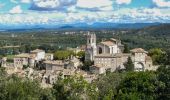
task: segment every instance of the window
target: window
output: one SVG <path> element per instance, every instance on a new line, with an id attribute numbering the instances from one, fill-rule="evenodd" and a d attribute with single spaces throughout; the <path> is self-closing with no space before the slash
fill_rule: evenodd
<path id="1" fill-rule="evenodd" d="M 102 54 L 102 49 L 103 48 L 99 47 L 99 54 Z"/>

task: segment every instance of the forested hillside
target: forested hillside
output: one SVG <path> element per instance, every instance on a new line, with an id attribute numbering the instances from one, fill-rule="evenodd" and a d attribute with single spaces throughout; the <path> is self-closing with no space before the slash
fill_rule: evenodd
<path id="1" fill-rule="evenodd" d="M 122 33 L 120 32 L 115 35 L 115 37 L 120 38 L 123 42 L 127 44 L 132 48 L 137 47 L 141 47 L 146 49 L 157 48 L 162 48 L 166 50 L 168 50 L 170 47 L 170 24 L 161 24 L 163 25 L 155 26 L 147 27 L 142 29 L 134 30 L 128 30 L 128 32 L 124 33 Z"/>

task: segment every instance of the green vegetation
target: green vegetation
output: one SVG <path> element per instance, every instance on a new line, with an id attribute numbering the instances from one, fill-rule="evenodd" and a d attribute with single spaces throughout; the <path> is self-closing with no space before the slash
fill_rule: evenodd
<path id="1" fill-rule="evenodd" d="M 39 83 L 35 81 L 32 81 L 28 79 L 23 79 L 19 78 L 14 75 L 10 76 L 7 76 L 5 72 L 4 73 L 4 69 L 0 68 L 0 74 L 1 72 L 0 77 L 0 100 L 38 100 L 46 98 L 51 98 L 49 97 L 51 96 L 46 94 L 47 90 L 41 88 Z"/>
<path id="2" fill-rule="evenodd" d="M 128 59 L 126 63 L 124 65 L 126 69 L 126 71 L 134 71 L 134 65 L 132 61 L 131 57 L 128 57 Z"/>
<path id="3" fill-rule="evenodd" d="M 91 61 L 84 61 L 83 64 L 83 66 L 81 66 L 82 71 L 83 70 L 89 71 L 89 67 L 93 65 L 95 63 Z"/>
<path id="4" fill-rule="evenodd" d="M 68 58 L 72 55 L 74 55 L 74 52 L 73 51 L 63 50 L 59 50 L 55 52 L 54 55 L 54 59 L 59 60 L 63 60 Z"/>
<path id="5" fill-rule="evenodd" d="M 123 53 L 129 53 L 130 52 L 129 48 L 127 44 L 124 44 L 124 49 Z"/>
<path id="6" fill-rule="evenodd" d="M 85 59 L 85 52 L 83 51 L 81 51 L 77 53 L 76 56 L 78 56 L 81 60 L 82 61 L 86 60 Z"/>
<path id="7" fill-rule="evenodd" d="M 120 100 L 120 99 L 123 100 L 156 100 L 159 96 L 158 91 L 159 93 L 159 89 L 161 89 L 165 86 L 164 85 L 161 81 L 159 81 L 156 76 L 153 72 L 131 72 L 126 75 L 126 76 L 120 84 L 118 88 L 118 92 L 117 99 Z"/>
<path id="8" fill-rule="evenodd" d="M 166 52 L 158 48 L 154 48 L 156 49 L 150 49 L 149 52 L 149 56 L 151 56 L 153 61 L 153 64 L 157 65 L 158 64 L 163 64 L 166 59 L 165 56 L 166 58 Z"/>
<path id="9" fill-rule="evenodd" d="M 98 96 L 98 94 L 96 86 L 92 84 L 87 83 L 83 78 L 84 77 L 73 76 L 75 77 L 70 77 L 63 79 L 59 78 L 57 82 L 56 83 L 55 85 L 54 83 L 53 89 L 53 93 L 56 100 L 79 100 L 83 99 L 90 100 L 97 100 Z"/>

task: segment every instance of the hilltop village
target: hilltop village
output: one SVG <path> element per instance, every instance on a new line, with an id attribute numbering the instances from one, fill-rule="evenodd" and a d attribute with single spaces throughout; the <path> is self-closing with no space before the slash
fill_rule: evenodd
<path id="1" fill-rule="evenodd" d="M 98 43 L 96 42 L 97 38 L 95 34 L 93 33 L 89 33 L 85 35 L 87 36 L 87 42 L 86 46 L 82 47 L 74 48 L 67 48 L 75 53 L 81 52 L 79 51 L 85 52 L 85 61 L 89 61 L 94 62 L 93 64 L 89 66 L 89 70 L 83 70 L 79 67 L 84 65 L 83 64 L 83 63 L 78 56 L 73 55 L 66 59 L 62 60 L 54 60 L 54 55 L 51 53 L 47 53 L 43 50 L 39 49 L 34 50 L 29 53 L 22 53 L 14 56 L 13 63 L 11 63 L 7 62 L 7 58 L 3 57 L 1 60 L 1 66 L 5 68 L 7 73 L 10 75 L 15 74 L 19 76 L 24 78 L 26 77 L 33 80 L 37 80 L 41 83 L 42 87 L 49 87 L 54 83 L 55 83 L 58 77 L 60 76 L 63 78 L 72 76 L 77 75 L 82 76 L 86 81 L 90 83 L 94 80 L 97 79 L 100 74 L 104 74 L 108 71 L 110 72 L 114 72 L 118 70 L 122 71 L 126 69 L 125 63 L 129 61 L 128 60 L 130 57 L 134 65 L 134 71 L 138 71 L 155 70 L 158 68 L 152 64 L 152 60 L 150 56 L 148 56 L 148 52 L 141 48 L 135 48 L 131 50 L 130 49 L 130 53 L 123 53 L 124 47 L 119 39 L 110 38 L 109 40 L 104 40 Z"/>

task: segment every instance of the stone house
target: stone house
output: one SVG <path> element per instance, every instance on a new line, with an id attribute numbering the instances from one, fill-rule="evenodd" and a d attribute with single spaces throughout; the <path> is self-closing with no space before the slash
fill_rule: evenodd
<path id="1" fill-rule="evenodd" d="M 14 59 L 14 67 L 18 67 L 22 68 L 24 65 L 32 67 L 34 67 L 36 63 L 40 62 L 38 61 L 47 60 L 53 60 L 53 54 L 49 54 L 49 53 L 46 54 L 44 50 L 43 50 L 38 49 L 34 50 L 29 53 L 23 53 L 15 56 Z"/>

